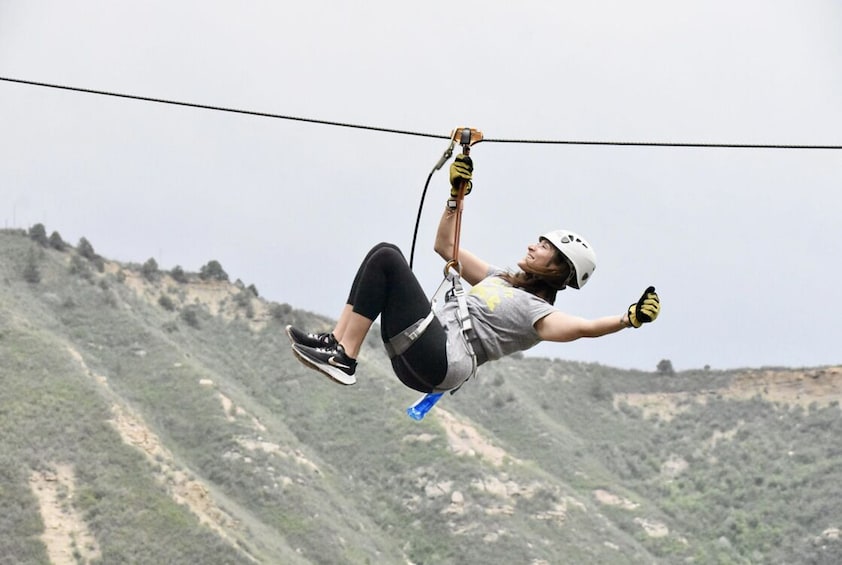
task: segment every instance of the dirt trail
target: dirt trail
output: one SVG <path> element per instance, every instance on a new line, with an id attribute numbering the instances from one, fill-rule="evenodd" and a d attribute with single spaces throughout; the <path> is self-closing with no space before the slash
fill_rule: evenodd
<path id="1" fill-rule="evenodd" d="M 437 409 L 436 415 L 441 422 L 446 432 L 449 446 L 452 451 L 458 454 L 471 456 L 476 455 L 499 467 L 507 460 L 519 463 L 519 461 L 501 448 L 494 445 L 487 439 L 468 421 L 460 419 L 453 414 L 443 409 Z"/>
<path id="2" fill-rule="evenodd" d="M 216 504 L 208 488 L 200 481 L 194 478 L 177 464 L 173 456 L 164 446 L 156 434 L 146 425 L 141 416 L 119 402 L 110 388 L 106 377 L 91 372 L 80 353 L 68 345 L 68 352 L 82 367 L 106 392 L 106 396 L 113 400 L 111 409 L 112 415 L 110 422 L 118 432 L 125 443 L 139 449 L 158 470 L 155 474 L 156 480 L 165 486 L 172 499 L 177 503 L 186 505 L 198 518 L 201 523 L 208 527 L 234 547 L 242 549 L 230 532 L 235 531 L 239 528 L 238 522 Z M 246 555 L 250 560 L 255 561 L 252 556 Z"/>
<path id="3" fill-rule="evenodd" d="M 47 548 L 48 558 L 53 565 L 72 565 L 87 564 L 101 557 L 100 549 L 96 540 L 90 532 L 84 520 L 75 510 L 72 503 L 75 490 L 74 471 L 72 465 L 58 464 L 53 471 L 34 471 L 30 476 L 29 484 L 32 491 L 38 500 L 41 516 L 44 523 L 44 531 L 41 537 Z"/>

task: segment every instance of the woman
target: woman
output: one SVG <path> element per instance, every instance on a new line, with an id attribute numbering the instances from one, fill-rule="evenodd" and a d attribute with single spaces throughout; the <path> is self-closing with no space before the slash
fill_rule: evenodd
<path id="1" fill-rule="evenodd" d="M 541 341 L 568 342 L 584 337 L 598 337 L 653 321 L 659 315 L 659 299 L 652 286 L 622 314 L 587 320 L 553 308 L 557 292 L 569 286 L 578 289 L 585 285 L 595 270 L 595 254 L 588 241 L 568 230 L 557 230 L 545 234 L 527 248 L 527 253 L 517 264 L 520 271 L 512 273 L 494 266 L 463 249 L 459 251 L 460 275 L 472 287 L 463 302 L 468 314 L 460 318 L 460 300 L 451 297 L 432 315 L 429 300 L 398 247 L 387 243 L 378 244 L 365 257 L 352 284 L 348 299 L 332 333 L 310 334 L 290 326 L 286 327 L 294 352 L 299 360 L 340 383 L 350 385 L 355 383 L 356 357 L 372 323 L 380 315 L 382 338 L 389 352 L 396 375 L 406 386 L 422 392 L 445 391 L 457 388 L 473 375 L 478 365 L 531 347 Z M 447 261 L 453 257 L 456 225 L 455 200 L 450 199 L 438 226 L 434 250 Z M 452 198 L 462 182 L 470 193 L 473 166 L 469 156 L 459 155 L 450 170 Z"/>

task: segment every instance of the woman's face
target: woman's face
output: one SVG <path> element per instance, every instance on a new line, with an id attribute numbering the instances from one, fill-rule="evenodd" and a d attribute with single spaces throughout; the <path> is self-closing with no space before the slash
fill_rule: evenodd
<path id="1" fill-rule="evenodd" d="M 539 241 L 528 246 L 526 256 L 518 262 L 518 267 L 527 272 L 539 272 L 558 265 L 556 258 L 557 251 L 555 247 L 545 239 L 541 238 Z"/>

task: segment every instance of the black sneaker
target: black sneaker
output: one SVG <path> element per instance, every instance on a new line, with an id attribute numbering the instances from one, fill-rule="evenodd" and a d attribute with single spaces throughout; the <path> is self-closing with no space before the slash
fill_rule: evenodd
<path id="1" fill-rule="evenodd" d="M 338 344 L 333 348 L 315 348 L 293 343 L 292 348 L 299 360 L 306 365 L 324 374 L 339 383 L 345 385 L 352 385 L 356 383 L 356 379 L 354 375 L 357 361 L 347 356 L 342 345 Z"/>
<path id="2" fill-rule="evenodd" d="M 336 347 L 338 343 L 332 333 L 324 333 L 314 334 L 305 332 L 297 329 L 290 325 L 286 325 L 286 332 L 291 343 L 314 348 L 326 348 L 331 349 Z"/>

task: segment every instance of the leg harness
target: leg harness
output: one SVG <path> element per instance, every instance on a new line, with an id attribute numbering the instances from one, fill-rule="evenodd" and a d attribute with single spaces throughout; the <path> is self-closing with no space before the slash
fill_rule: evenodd
<path id="1" fill-rule="evenodd" d="M 452 392 L 458 390 L 464 382 L 475 376 L 477 369 L 477 358 L 471 343 L 473 332 L 472 321 L 467 306 L 465 289 L 462 284 L 460 274 L 451 266 L 447 271 L 444 279 L 434 294 L 431 303 L 431 312 L 425 317 L 420 319 L 401 332 L 391 338 L 384 345 L 391 359 L 400 355 L 407 351 L 426 330 L 435 317 L 435 309 L 437 301 L 449 281 L 452 287 L 445 293 L 445 301 L 456 300 L 458 305 L 459 323 L 461 330 L 461 335 L 466 349 L 472 360 L 472 369 L 470 375 L 458 386 Z"/>

